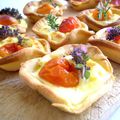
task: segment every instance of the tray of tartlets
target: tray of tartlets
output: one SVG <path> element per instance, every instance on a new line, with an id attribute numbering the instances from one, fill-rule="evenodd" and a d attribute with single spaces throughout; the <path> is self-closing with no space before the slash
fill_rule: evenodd
<path id="1" fill-rule="evenodd" d="M 18 9 L 9 7 L 6 7 L 0 10 L 0 83 L 0 119 L 7 120 L 18 120 L 16 119 L 25 120 L 65 120 L 107 120 L 120 105 L 120 32 L 120 4 L 119 0 L 68 0 L 70 1 L 62 0 L 39 0 L 35 1 L 30 1 L 23 6 L 23 14 L 26 16 L 22 16 Z"/>

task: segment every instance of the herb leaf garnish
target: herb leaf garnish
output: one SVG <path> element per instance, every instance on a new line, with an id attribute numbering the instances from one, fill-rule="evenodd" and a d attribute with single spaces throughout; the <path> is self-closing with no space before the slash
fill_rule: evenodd
<path id="1" fill-rule="evenodd" d="M 47 21 L 49 26 L 53 29 L 57 30 L 59 26 L 59 24 L 57 22 L 57 17 L 53 16 L 55 15 L 49 14 L 47 17 Z"/>
<path id="2" fill-rule="evenodd" d="M 74 60 L 76 65 L 75 68 L 81 71 L 81 76 L 82 78 L 87 80 L 90 76 L 90 69 L 87 65 L 86 67 L 86 63 L 89 59 L 89 56 L 88 56 L 86 47 L 85 46 L 82 46 L 74 48 L 73 52 L 71 54 L 73 58 L 73 60 Z"/>
<path id="3" fill-rule="evenodd" d="M 110 8 L 109 3 L 112 1 L 110 0 L 100 0 L 100 2 L 97 7 L 97 8 L 99 11 L 98 18 L 101 19 L 102 19 L 103 14 L 106 20 L 107 18 L 107 13 L 111 7 Z"/>

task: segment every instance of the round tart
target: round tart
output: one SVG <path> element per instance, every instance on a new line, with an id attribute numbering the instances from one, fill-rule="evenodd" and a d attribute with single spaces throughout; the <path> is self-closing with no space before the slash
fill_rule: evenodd
<path id="1" fill-rule="evenodd" d="M 40 57 L 46 54 L 50 53 L 50 48 L 49 44 L 46 40 L 42 39 L 35 38 L 35 37 L 26 36 L 25 34 L 21 35 L 18 32 L 18 30 L 11 28 L 7 26 L 2 26 L 0 29 L 0 61 L 0 68 L 1 68 L 8 71 L 15 71 L 19 69 L 21 63 L 27 61 L 25 60 L 31 59 L 36 57 Z"/>
<path id="2" fill-rule="evenodd" d="M 5 9 L 1 9 L 0 12 L 0 25 L 5 25 L 13 27 L 18 29 L 20 33 L 25 33 L 27 28 L 27 23 L 23 17 L 22 19 L 22 17 L 18 10 L 13 8 L 3 8 Z"/>
<path id="3" fill-rule="evenodd" d="M 99 1 L 97 0 L 70 0 L 70 3 L 72 7 L 76 10 L 83 10 L 92 8 L 96 7 Z"/>
<path id="4" fill-rule="evenodd" d="M 55 49 L 63 45 L 68 44 L 82 43 L 86 43 L 89 37 L 95 33 L 93 31 L 88 31 L 88 26 L 84 23 L 80 21 L 75 17 L 56 17 L 50 14 L 48 16 L 41 19 L 34 25 L 32 29 L 33 31 L 34 32 L 41 37 L 46 39 L 49 42 L 52 49 Z"/>
<path id="5" fill-rule="evenodd" d="M 27 4 L 26 5 L 24 8 L 23 12 L 33 23 L 37 22 L 40 18 L 47 16 L 49 14 L 53 14 L 59 16 L 63 15 L 64 10 L 67 9 L 67 2 L 63 0 L 59 1 L 60 0 L 42 0 L 38 1 L 32 1 Z"/>
<path id="6" fill-rule="evenodd" d="M 28 61 L 21 65 L 20 72 L 19 72 L 21 77 L 32 89 L 36 90 L 53 103 L 52 104 L 52 105 L 64 111 L 77 114 L 82 112 L 90 106 L 102 96 L 111 88 L 113 81 L 113 70 L 110 63 L 107 59 L 97 47 L 84 45 L 80 44 L 74 44 L 70 45 L 66 45 L 57 49 L 57 50 L 41 58 L 39 58 L 33 59 Z"/>
<path id="7" fill-rule="evenodd" d="M 118 63 L 120 63 L 120 27 L 107 27 L 109 28 L 105 28 L 100 30 L 94 35 L 90 37 L 88 42 L 89 42 L 94 45 L 99 47 L 106 56 L 110 59 Z"/>
<path id="8" fill-rule="evenodd" d="M 90 9 L 82 11 L 78 16 L 79 19 L 84 22 L 92 29 L 95 31 L 97 31 L 101 29 L 106 27 L 115 26 L 120 24 L 120 12 L 113 10 L 114 9 L 110 7 L 109 4 L 105 5 L 107 4 L 103 3 L 100 2 L 97 7 L 98 8 L 92 9 Z"/>

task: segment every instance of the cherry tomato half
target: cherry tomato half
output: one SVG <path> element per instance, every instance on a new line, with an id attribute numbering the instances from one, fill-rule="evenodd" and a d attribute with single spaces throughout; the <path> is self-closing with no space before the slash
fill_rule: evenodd
<path id="1" fill-rule="evenodd" d="M 69 17 L 66 19 L 64 19 L 59 27 L 59 31 L 64 33 L 69 32 L 71 32 L 73 29 L 78 28 L 79 25 L 77 21 L 74 17 Z"/>

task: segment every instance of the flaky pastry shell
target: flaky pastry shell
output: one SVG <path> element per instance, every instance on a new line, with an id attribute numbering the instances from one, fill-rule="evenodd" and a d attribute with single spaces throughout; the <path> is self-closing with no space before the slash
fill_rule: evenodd
<path id="1" fill-rule="evenodd" d="M 74 47 L 77 47 L 81 44 L 77 45 L 79 44 L 70 44 L 59 48 L 55 51 L 41 58 L 38 58 L 30 60 L 26 62 L 21 66 L 20 71 L 19 73 L 21 78 L 33 89 L 38 91 L 40 93 L 46 98 L 52 102 L 52 105 L 64 111 L 76 114 L 80 113 L 86 109 L 90 106 L 102 96 L 111 88 L 113 81 L 113 70 L 110 63 L 107 59 L 97 47 L 91 46 L 86 46 L 88 49 L 88 53 L 92 60 L 93 60 L 100 64 L 109 74 L 110 75 L 108 79 L 104 81 L 101 85 L 98 85 L 96 90 L 93 93 L 93 91 L 85 95 L 83 99 L 80 97 L 81 98 L 78 105 L 73 105 L 73 107 L 69 107 L 72 105 L 69 103 L 68 104 L 68 99 L 63 99 L 60 95 L 56 94 L 56 90 L 52 89 L 51 86 L 52 85 L 47 84 L 39 79 L 39 76 L 35 76 L 35 73 L 36 69 L 42 65 L 41 60 L 45 61 L 46 62 L 53 58 L 57 57 L 61 57 L 66 55 L 72 51 Z M 57 88 L 62 89 L 62 87 L 57 86 Z M 67 89 L 69 88 L 64 88 L 64 90 Z M 86 91 L 90 91 L 90 89 L 89 89 Z M 65 90 L 64 92 L 61 94 L 64 94 Z M 94 86 L 95 88 L 95 85 Z"/>
<path id="2" fill-rule="evenodd" d="M 97 31 L 101 29 L 106 27 L 115 26 L 120 24 L 120 16 L 120 12 L 117 11 L 113 9 L 111 9 L 114 16 L 115 13 L 118 17 L 119 15 L 119 17 L 115 18 L 115 20 L 111 21 L 104 21 L 104 24 L 103 21 L 97 21 L 93 18 L 91 14 L 94 10 L 95 9 L 87 9 L 89 10 L 85 10 L 81 12 L 80 13 L 77 17 L 78 17 L 78 19 L 86 23 L 92 30 Z"/>
<path id="3" fill-rule="evenodd" d="M 39 39 L 37 43 L 38 48 L 37 46 L 36 48 L 34 47 L 27 47 L 20 50 L 16 52 L 9 55 L 10 56 L 2 57 L 0 59 L 0 68 L 7 71 L 15 71 L 19 70 L 20 66 L 20 64 L 30 59 L 34 58 L 41 57 L 51 52 L 49 43 L 45 40 L 43 39 Z M 40 47 L 41 46 L 43 47 Z"/>
<path id="4" fill-rule="evenodd" d="M 63 33 L 57 30 L 58 31 L 54 31 L 50 33 L 49 30 L 51 29 L 46 30 L 49 32 L 42 32 L 44 31 L 40 29 L 45 27 L 43 26 L 48 26 L 48 24 L 46 18 L 43 18 L 41 19 L 34 25 L 32 29 L 33 31 L 34 32 L 41 37 L 47 40 L 48 40 L 48 43 L 49 41 L 51 47 L 53 50 L 58 48 L 58 47 L 62 46 L 66 44 L 72 44 L 87 43 L 88 38 L 95 33 L 93 31 L 89 31 L 88 27 L 85 23 L 80 21 L 76 18 L 76 19 L 80 25 L 81 26 L 77 28 L 72 30 L 71 32 Z M 60 19 L 64 19 L 62 16 Z"/>
<path id="5" fill-rule="evenodd" d="M 96 7 L 99 1 L 97 0 L 86 0 L 82 1 L 76 0 L 70 0 L 70 3 L 72 7 L 76 10 L 81 10 L 79 11 L 92 8 Z"/>
<path id="6" fill-rule="evenodd" d="M 49 0 L 41 0 L 37 1 L 32 1 L 26 4 L 23 10 L 23 12 L 31 21 L 33 23 L 37 22 L 40 18 L 47 16 L 48 14 L 40 14 L 35 11 L 41 6 L 41 5 L 45 3 L 49 3 Z M 63 15 L 64 10 L 66 10 L 68 5 L 67 6 L 67 2 L 63 0 L 61 2 L 58 0 L 52 0 L 53 3 L 58 4 L 58 6 L 53 8 L 50 12 L 49 14 L 52 14 L 59 16 Z"/>
<path id="7" fill-rule="evenodd" d="M 119 63 L 120 65 L 120 45 L 116 43 L 106 39 L 105 35 L 105 31 L 109 28 L 106 28 L 99 30 L 97 33 L 89 38 L 88 42 L 91 43 L 91 44 L 96 46 L 100 48 L 103 53 L 110 59 L 115 62 Z"/>

